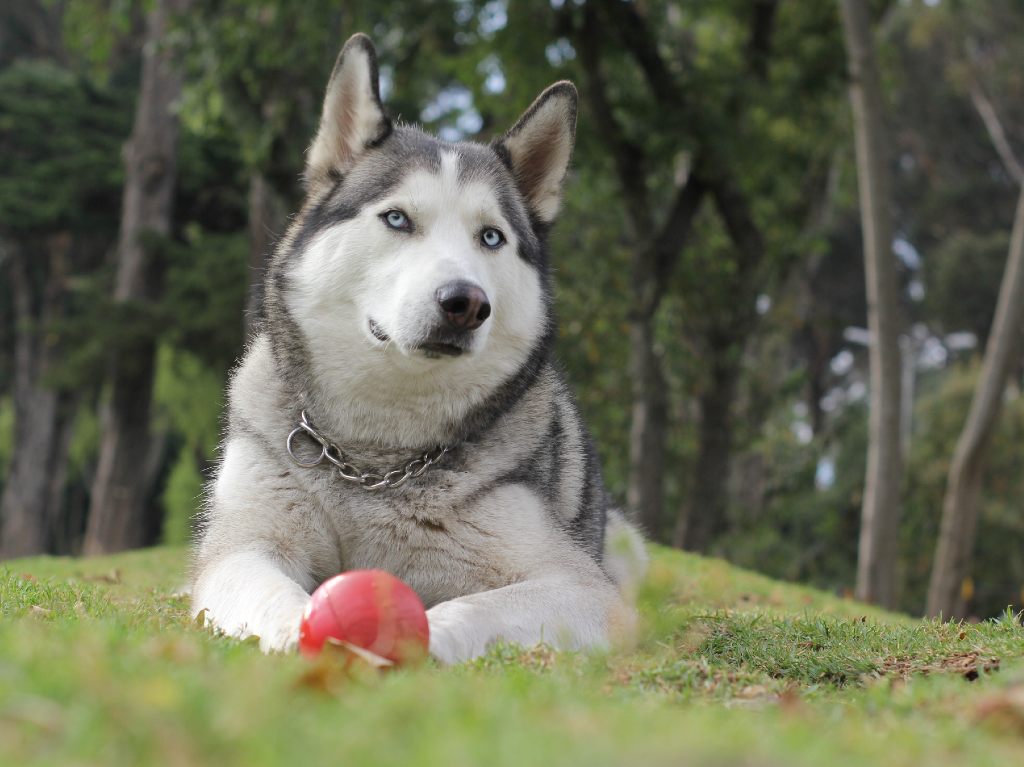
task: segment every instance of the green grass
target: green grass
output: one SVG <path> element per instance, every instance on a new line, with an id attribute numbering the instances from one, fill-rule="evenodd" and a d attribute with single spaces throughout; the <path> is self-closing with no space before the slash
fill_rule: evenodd
<path id="1" fill-rule="evenodd" d="M 154 549 L 94 560 L 42 558 L 0 564 L 0 764 L 88 764 L 589 765 L 914 765 L 1024 765 L 1024 630 L 1013 616 L 976 626 L 916 621 L 733 568 L 724 563 L 659 549 L 641 599 L 644 627 L 638 648 L 595 658 L 502 646 L 474 664 L 348 676 L 328 661 L 313 664 L 296 657 L 263 657 L 253 645 L 214 636 L 188 619 L 186 600 L 174 592 L 183 582 L 184 549 Z"/>

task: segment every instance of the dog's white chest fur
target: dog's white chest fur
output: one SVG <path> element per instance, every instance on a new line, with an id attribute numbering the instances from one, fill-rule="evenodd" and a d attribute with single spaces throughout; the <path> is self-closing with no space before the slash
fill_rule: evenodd
<path id="1" fill-rule="evenodd" d="M 389 503 L 387 499 L 370 499 L 355 502 L 362 508 L 339 516 L 338 535 L 346 569 L 379 568 L 396 574 L 412 586 L 428 607 L 464 595 L 511 585 L 542 566 L 536 554 L 544 550 L 543 542 L 552 532 L 538 500 L 527 490 L 512 492 L 490 493 L 478 506 L 457 508 L 443 507 L 426 500 Z"/>

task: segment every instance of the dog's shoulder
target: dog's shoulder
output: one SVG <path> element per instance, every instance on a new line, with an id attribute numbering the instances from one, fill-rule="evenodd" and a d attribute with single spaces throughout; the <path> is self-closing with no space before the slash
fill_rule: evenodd
<path id="1" fill-rule="evenodd" d="M 242 359 L 232 374 L 228 389 L 228 409 L 227 438 L 249 434 L 260 441 L 271 440 L 277 435 L 288 432 L 293 426 L 293 413 L 298 405 L 290 401 L 280 374 L 269 335 L 260 334 L 250 343 Z"/>
<path id="2" fill-rule="evenodd" d="M 518 450 L 519 461 L 503 480 L 524 484 L 542 498 L 558 526 L 567 531 L 571 538 L 599 561 L 602 557 L 605 521 L 609 504 L 598 457 L 567 378 L 555 363 L 548 360 L 530 388 L 507 417 L 497 422 L 491 440 L 528 447 L 528 451 Z"/>

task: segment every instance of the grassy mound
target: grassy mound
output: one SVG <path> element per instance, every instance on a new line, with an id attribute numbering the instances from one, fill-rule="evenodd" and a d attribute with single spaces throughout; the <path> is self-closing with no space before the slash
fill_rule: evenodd
<path id="1" fill-rule="evenodd" d="M 658 549 L 641 600 L 645 626 L 639 646 L 630 652 L 592 657 L 500 646 L 478 662 L 447 670 L 433 665 L 383 674 L 342 674 L 336 664 L 260 654 L 254 645 L 218 637 L 193 625 L 180 594 L 186 553 L 180 549 L 155 549 L 90 560 L 43 558 L 0 563 L 0 764 L 116 764 L 573 765 L 973 765 L 1024 765 L 1024 630 L 1013 616 L 976 626 L 914 621 L 734 568 L 722 562 Z"/>

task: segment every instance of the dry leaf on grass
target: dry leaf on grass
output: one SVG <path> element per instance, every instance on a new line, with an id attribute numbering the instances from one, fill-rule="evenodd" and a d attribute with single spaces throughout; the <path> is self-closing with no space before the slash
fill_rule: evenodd
<path id="1" fill-rule="evenodd" d="M 922 663 L 911 657 L 890 657 L 884 660 L 878 672 L 882 675 L 891 675 L 906 679 L 915 674 L 926 675 L 936 673 L 958 673 L 970 682 L 976 680 L 980 674 L 998 671 L 1000 667 L 1000 659 L 992 656 L 983 656 L 976 652 L 959 653 Z"/>
<path id="2" fill-rule="evenodd" d="M 331 637 L 325 639 L 325 649 L 334 649 L 336 654 L 341 652 L 343 661 L 349 662 L 358 660 L 369 667 L 379 669 L 392 667 L 396 664 L 387 658 L 383 657 L 349 642 Z M 352 657 L 347 659 L 346 655 Z"/>
<path id="3" fill-rule="evenodd" d="M 345 685 L 355 680 L 365 680 L 377 676 L 380 671 L 393 667 L 394 663 L 386 658 L 342 640 L 327 637 L 322 652 L 312 660 L 310 667 L 297 678 L 295 686 L 336 695 Z"/>
<path id="4" fill-rule="evenodd" d="M 110 584 L 121 584 L 121 571 L 118 569 L 114 569 L 104 574 L 88 575 L 82 576 L 82 579 L 86 581 L 107 583 Z"/>

